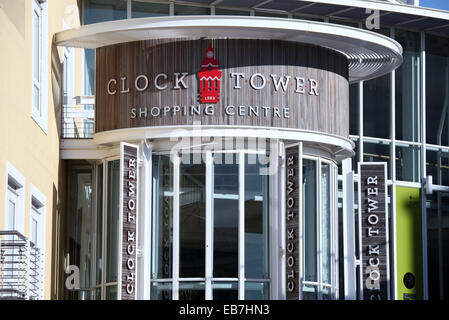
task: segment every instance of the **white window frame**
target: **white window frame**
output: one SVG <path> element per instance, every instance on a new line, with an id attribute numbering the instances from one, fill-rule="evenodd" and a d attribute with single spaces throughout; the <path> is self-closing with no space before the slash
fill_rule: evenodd
<path id="1" fill-rule="evenodd" d="M 29 226 L 29 240 L 32 241 L 31 237 L 32 233 L 31 229 L 33 218 L 37 221 L 38 228 L 37 229 L 37 243 L 33 243 L 40 251 L 41 262 L 40 269 L 38 273 L 40 277 L 40 282 L 38 294 L 38 299 L 43 299 L 44 291 L 45 268 L 46 246 L 46 199 L 45 195 L 36 187 L 30 183 L 30 194 L 29 203 L 30 207 Z M 33 202 L 39 203 L 39 207 L 33 206 Z"/>
<path id="2" fill-rule="evenodd" d="M 32 66 L 31 103 L 31 116 L 43 131 L 46 135 L 48 131 L 48 5 L 46 1 L 36 0 L 32 0 L 32 35 Z M 39 40 L 34 38 L 35 13 L 37 13 L 40 19 L 39 28 Z M 38 64 L 39 74 L 38 80 L 34 78 L 34 69 L 36 64 Z M 38 108 L 36 108 L 34 104 L 35 98 L 35 87 L 38 91 Z M 39 51 L 37 59 L 34 55 L 34 50 L 38 40 L 39 46 Z"/>
<path id="3" fill-rule="evenodd" d="M 5 226 L 6 229 L 9 225 L 9 200 L 13 198 L 16 205 L 15 230 L 23 234 L 24 234 L 24 207 L 25 185 L 25 178 L 11 163 L 7 161 L 6 166 L 6 170 L 5 193 L 6 195 L 5 208 Z M 16 185 L 13 189 L 8 182 L 9 178 L 13 179 Z"/>

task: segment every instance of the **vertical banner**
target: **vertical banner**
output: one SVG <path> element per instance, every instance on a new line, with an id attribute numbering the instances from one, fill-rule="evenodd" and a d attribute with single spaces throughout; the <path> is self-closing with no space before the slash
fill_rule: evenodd
<path id="1" fill-rule="evenodd" d="M 285 280 L 286 294 L 286 300 L 299 300 L 299 289 L 299 267 L 300 263 L 299 258 L 299 217 L 300 211 L 299 192 L 299 176 L 300 172 L 299 163 L 299 146 L 293 146 L 295 147 L 286 148 L 286 200 L 285 229 L 286 261 L 286 276 Z"/>
<path id="2" fill-rule="evenodd" d="M 359 185 L 360 205 L 361 237 L 361 254 L 362 268 L 361 272 L 364 300 L 390 300 L 389 271 L 389 253 L 387 195 L 386 177 L 387 173 L 387 163 L 359 163 L 359 169 L 360 181 Z"/>
<path id="3" fill-rule="evenodd" d="M 137 246 L 137 198 L 138 176 L 138 147 L 130 144 L 122 143 L 120 145 L 120 231 L 118 281 L 118 300 L 136 300 L 136 286 Z"/>

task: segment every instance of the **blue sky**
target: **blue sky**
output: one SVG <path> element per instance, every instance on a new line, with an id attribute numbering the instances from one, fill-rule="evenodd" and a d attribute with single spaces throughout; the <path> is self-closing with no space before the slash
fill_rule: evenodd
<path id="1" fill-rule="evenodd" d="M 449 10 L 449 0 L 420 0 L 420 6 L 425 7 L 436 8 L 438 9 Z"/>

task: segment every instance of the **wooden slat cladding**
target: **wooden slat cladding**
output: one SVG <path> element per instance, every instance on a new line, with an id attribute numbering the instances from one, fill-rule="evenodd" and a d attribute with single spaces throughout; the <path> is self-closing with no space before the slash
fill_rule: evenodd
<path id="1" fill-rule="evenodd" d="M 152 126 L 190 125 L 196 123 L 203 125 L 234 125 L 296 128 L 328 133 L 348 137 L 349 132 L 348 95 L 348 63 L 346 57 L 337 52 L 319 46 L 282 41 L 238 39 L 193 40 L 160 39 L 127 43 L 96 49 L 96 132 L 126 128 Z M 213 110 L 213 116 L 203 111 L 206 105 L 199 102 L 199 84 L 198 73 L 201 69 L 201 62 L 205 57 L 206 48 L 211 45 L 215 50 L 215 57 L 219 63 L 219 69 L 222 73 L 220 88 L 220 99 L 218 103 L 210 104 L 209 111 Z M 258 91 L 250 85 L 250 77 L 257 72 L 266 78 L 266 86 Z M 149 80 L 148 88 L 140 93 L 134 86 L 134 81 L 140 75 L 145 75 Z M 271 74 L 276 75 L 276 80 L 291 76 L 285 93 L 281 86 L 276 92 Z M 176 81 L 175 73 L 188 73 L 183 80 L 189 88 L 174 88 Z M 201 115 L 184 113 L 184 105 L 188 109 L 192 106 L 201 106 Z M 296 77 L 304 78 L 304 93 L 296 93 L 297 83 Z M 158 80 L 159 87 L 167 85 L 167 89 L 161 90 L 155 86 L 155 77 L 160 73 L 167 74 L 167 80 L 162 75 Z M 109 87 L 118 92 L 110 96 L 107 89 L 110 79 L 114 79 L 116 86 Z M 311 79 L 316 81 L 318 95 L 310 94 Z M 259 86 L 262 82 L 261 77 L 254 77 L 254 83 Z M 244 73 L 244 79 L 237 76 L 232 77 L 230 73 Z M 235 89 L 237 77 L 240 80 L 241 89 Z M 256 110 L 255 106 L 259 106 L 259 116 L 249 112 Z M 180 112 L 173 113 L 173 106 L 180 106 Z M 142 86 L 146 83 L 142 78 L 138 85 Z M 120 93 L 129 86 L 129 93 Z M 165 116 L 164 107 L 170 108 Z M 121 77 L 126 78 L 123 87 Z M 226 109 L 230 105 L 235 107 Z M 159 107 L 160 114 L 156 114 Z M 274 108 L 278 108 L 277 115 Z"/>

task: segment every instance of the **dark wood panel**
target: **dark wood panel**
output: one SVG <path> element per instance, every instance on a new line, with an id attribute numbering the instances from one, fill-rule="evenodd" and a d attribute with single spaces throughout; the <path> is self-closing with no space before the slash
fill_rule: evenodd
<path id="1" fill-rule="evenodd" d="M 299 263 L 300 265 L 299 249 L 299 236 L 300 232 L 299 227 L 300 202 L 299 195 L 299 169 L 299 147 L 297 146 L 286 149 L 286 202 L 285 229 L 286 257 L 286 300 L 299 300 L 300 284 Z"/>
<path id="2" fill-rule="evenodd" d="M 122 223 L 121 260 L 121 285 L 121 300 L 135 300 L 136 294 L 136 285 L 137 245 L 137 188 L 138 184 L 137 177 L 137 170 L 138 166 L 137 159 L 138 148 L 127 145 L 123 145 L 122 165 L 123 171 L 123 199 L 122 206 L 123 210 Z"/>
<path id="3" fill-rule="evenodd" d="M 181 40 L 163 39 L 127 43 L 96 49 L 96 132 L 125 128 L 151 126 L 190 125 L 196 122 L 203 125 L 238 125 L 295 128 L 325 132 L 347 137 L 349 132 L 348 113 L 348 61 L 342 54 L 318 46 L 281 41 L 236 39 L 206 40 Z M 198 73 L 201 69 L 201 62 L 205 57 L 206 48 L 211 45 L 215 48 L 215 55 L 222 73 L 220 88 L 220 100 L 212 106 L 214 114 L 209 116 L 202 111 L 200 115 L 178 112 L 174 113 L 174 106 L 187 107 L 194 106 L 203 109 L 208 105 L 199 102 L 199 84 Z M 258 72 L 266 78 L 266 86 L 259 91 L 251 87 L 250 76 Z M 145 75 L 150 81 L 148 88 L 142 92 L 137 91 L 133 84 L 138 75 Z M 271 74 L 276 75 L 276 80 L 290 76 L 286 90 L 276 90 Z M 188 88 L 174 89 L 176 78 L 174 73 L 187 73 L 185 80 Z M 235 76 L 231 77 L 232 72 L 246 75 L 241 80 L 241 89 L 235 89 Z M 295 92 L 297 83 L 296 77 L 304 78 L 304 94 Z M 166 74 L 168 79 L 159 78 L 159 86 L 169 86 L 164 90 L 157 89 L 154 82 L 156 76 L 162 73 Z M 316 80 L 318 85 L 318 96 L 310 93 L 311 80 Z M 125 87 L 129 87 L 129 93 L 120 93 L 121 77 L 126 77 Z M 171 108 L 167 116 L 158 116 L 157 112 L 161 107 L 163 113 L 165 105 Z M 118 93 L 112 95 L 107 93 L 108 83 L 111 79 L 115 79 L 110 88 Z M 245 106 L 245 115 L 238 115 L 239 106 Z M 250 113 L 249 106 L 259 111 L 259 116 Z M 255 76 L 255 85 L 261 84 L 261 77 Z M 289 117 L 284 116 L 284 107 L 289 109 Z M 139 85 L 143 87 L 144 79 L 140 79 Z M 234 109 L 234 115 L 225 112 Z M 137 117 L 133 119 L 133 109 Z M 275 108 L 279 108 L 279 113 L 275 112 Z M 236 108 L 226 108 L 231 105 Z M 139 111 L 143 112 L 140 118 Z M 265 111 L 269 111 L 265 117 Z"/>
<path id="4" fill-rule="evenodd" d="M 386 188 L 386 171 L 384 164 L 360 164 L 361 219 L 362 227 L 362 260 L 364 300 L 389 300 L 388 262 L 388 246 L 387 211 L 386 196 L 387 192 Z"/>

